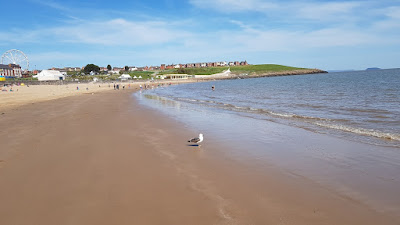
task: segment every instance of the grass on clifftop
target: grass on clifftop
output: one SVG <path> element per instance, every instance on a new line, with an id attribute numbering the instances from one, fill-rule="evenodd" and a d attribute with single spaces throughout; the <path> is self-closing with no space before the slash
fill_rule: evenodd
<path id="1" fill-rule="evenodd" d="M 132 77 L 136 76 L 137 77 L 141 76 L 143 80 L 144 79 L 151 79 L 152 76 L 151 75 L 155 72 L 149 71 L 135 71 L 127 73 Z"/>
<path id="2" fill-rule="evenodd" d="M 183 68 L 166 70 L 159 73 L 159 75 L 168 74 L 179 74 L 198 75 L 210 75 L 223 72 L 223 71 L 228 69 L 228 67 L 205 67 L 203 68 Z"/>
<path id="3" fill-rule="evenodd" d="M 259 74 L 271 72 L 279 72 L 286 71 L 301 70 L 306 68 L 299 68 L 273 64 L 263 64 L 259 65 L 236 66 L 231 66 L 230 68 L 231 72 L 236 74 L 245 73 L 249 73 L 247 74 L 254 73 Z M 210 75 L 218 73 L 221 73 L 230 67 L 205 67 L 207 68 L 185 68 L 165 70 L 160 72 L 159 75 L 168 74 L 179 74 L 200 75 Z"/>
<path id="4" fill-rule="evenodd" d="M 294 71 L 292 70 L 302 70 L 306 68 L 301 68 L 285 66 L 281 65 L 273 64 L 262 64 L 260 65 L 256 65 L 238 66 L 234 66 L 230 67 L 231 72 L 238 74 L 239 73 L 254 73 L 259 74 L 271 72 Z"/>

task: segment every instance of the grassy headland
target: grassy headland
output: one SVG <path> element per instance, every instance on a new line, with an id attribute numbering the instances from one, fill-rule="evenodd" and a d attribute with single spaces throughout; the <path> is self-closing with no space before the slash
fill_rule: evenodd
<path id="1" fill-rule="evenodd" d="M 230 67 L 205 67 L 201 68 L 185 68 L 173 69 L 165 70 L 160 72 L 159 75 L 168 74 L 179 74 L 198 75 L 210 75 L 223 72 L 223 71 L 228 69 Z"/>
<path id="2" fill-rule="evenodd" d="M 322 73 L 326 71 L 316 69 L 312 69 L 293 67 L 274 64 L 262 64 L 258 65 L 235 66 L 227 67 L 217 67 L 195 68 L 188 68 L 172 69 L 159 72 L 160 75 L 165 74 L 177 74 L 200 75 L 210 75 L 214 74 L 221 73 L 229 68 L 231 69 L 232 75 L 247 75 L 252 76 L 275 75 L 289 75 L 311 73 Z"/>
<path id="3" fill-rule="evenodd" d="M 253 65 L 239 66 L 235 66 L 230 68 L 231 72 L 236 74 L 237 73 L 246 73 L 250 74 L 254 73 L 258 74 L 272 72 L 292 71 L 295 70 L 303 70 L 307 68 L 302 68 L 286 66 L 274 64 L 261 64 L 259 65 Z"/>

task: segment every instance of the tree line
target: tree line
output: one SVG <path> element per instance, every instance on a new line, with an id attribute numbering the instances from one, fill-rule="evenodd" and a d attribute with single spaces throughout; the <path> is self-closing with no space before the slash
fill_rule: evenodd
<path id="1" fill-rule="evenodd" d="M 86 74 L 90 74 L 91 71 L 92 73 L 92 71 L 96 73 L 99 73 L 100 71 L 100 67 L 94 64 L 87 64 L 84 68 L 83 72 Z M 112 70 L 112 66 L 111 65 L 107 65 L 107 70 L 110 71 Z M 125 66 L 124 69 L 125 71 L 129 71 L 129 67 L 127 66 Z"/>

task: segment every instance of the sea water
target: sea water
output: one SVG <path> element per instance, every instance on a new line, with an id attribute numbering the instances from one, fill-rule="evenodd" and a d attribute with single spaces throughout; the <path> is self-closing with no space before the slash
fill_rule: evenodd
<path id="1" fill-rule="evenodd" d="M 163 88 L 159 88 L 142 93 L 145 99 L 153 99 L 153 101 L 146 102 L 154 105 L 155 98 L 164 101 L 169 101 L 170 105 L 178 105 L 181 109 L 186 108 L 188 113 L 194 109 L 206 112 L 210 115 L 214 113 L 236 114 L 236 120 L 242 118 L 249 117 L 259 120 L 267 120 L 278 123 L 282 123 L 301 128 L 344 138 L 376 145 L 400 147 L 400 69 L 344 72 L 321 74 L 289 76 L 242 79 L 216 81 L 185 84 Z M 211 90 L 214 85 L 216 90 Z"/>
<path id="2" fill-rule="evenodd" d="M 348 198 L 363 202 L 376 210 L 389 212 L 400 219 L 400 196 L 398 192 L 400 186 L 400 69 L 389 70 L 360 71 L 306 75 L 224 80 L 173 85 L 166 85 L 134 94 L 141 104 L 160 111 L 168 117 L 182 123 L 190 132 L 187 138 L 195 137 L 199 132 L 204 134 L 203 150 L 206 155 L 221 153 L 224 157 L 214 156 L 224 161 L 225 157 L 233 158 L 235 162 L 242 163 L 256 171 L 268 171 L 270 165 L 288 174 L 306 178 Z M 222 145 L 226 147 L 213 149 L 213 145 Z M 182 140 L 181 144 L 185 144 L 186 140 Z"/>

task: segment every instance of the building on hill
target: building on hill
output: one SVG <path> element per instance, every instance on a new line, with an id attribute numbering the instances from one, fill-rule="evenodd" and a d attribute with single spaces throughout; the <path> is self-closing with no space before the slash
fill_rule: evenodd
<path id="1" fill-rule="evenodd" d="M 169 79 L 173 80 L 182 79 L 187 79 L 193 77 L 192 75 L 184 74 L 164 74 L 166 75 L 161 75 L 160 79 Z"/>
<path id="2" fill-rule="evenodd" d="M 248 64 L 246 60 L 241 62 L 240 63 L 241 66 L 245 65 L 249 65 Z"/>
<path id="3" fill-rule="evenodd" d="M 22 71 L 20 66 L 15 64 L 10 64 L 6 65 L 4 64 L 0 64 L 0 76 L 6 78 L 18 78 L 22 77 Z"/>
<path id="4" fill-rule="evenodd" d="M 221 61 L 217 62 L 207 62 L 195 63 L 177 64 L 178 65 L 173 64 L 169 65 L 163 64 L 162 63 L 159 69 L 163 70 L 167 69 L 180 68 L 195 68 L 214 67 L 221 67 L 230 66 L 249 65 L 247 62 L 248 61 L 244 61 L 238 62 L 240 61 L 229 62 L 229 63 L 225 61 Z"/>

